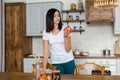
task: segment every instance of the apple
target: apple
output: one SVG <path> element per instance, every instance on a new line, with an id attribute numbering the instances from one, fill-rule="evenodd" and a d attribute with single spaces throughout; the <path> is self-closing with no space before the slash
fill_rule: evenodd
<path id="1" fill-rule="evenodd" d="M 72 31 L 71 27 L 68 26 L 64 28 L 64 30 L 71 33 Z"/>
<path id="2" fill-rule="evenodd" d="M 38 80 L 47 80 L 43 77 L 39 77 Z"/>
<path id="3" fill-rule="evenodd" d="M 38 80 L 52 80 L 52 79 L 51 75 L 43 75 L 39 76 Z"/>
<path id="4" fill-rule="evenodd" d="M 47 75 L 47 80 L 52 80 L 52 76 L 51 75 Z"/>
<path id="5" fill-rule="evenodd" d="M 42 75 L 40 76 L 39 76 L 38 80 L 47 80 L 46 75 Z"/>

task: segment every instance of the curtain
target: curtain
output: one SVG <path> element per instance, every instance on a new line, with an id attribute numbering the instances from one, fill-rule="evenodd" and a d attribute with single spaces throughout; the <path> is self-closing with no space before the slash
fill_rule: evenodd
<path id="1" fill-rule="evenodd" d="M 4 45 L 4 0 L 0 0 L 0 72 L 4 72 L 5 70 L 5 58 L 4 60 L 5 56 Z"/>

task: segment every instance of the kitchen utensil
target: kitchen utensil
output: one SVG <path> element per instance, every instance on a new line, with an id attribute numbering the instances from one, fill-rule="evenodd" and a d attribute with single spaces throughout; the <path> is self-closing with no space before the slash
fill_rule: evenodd
<path id="1" fill-rule="evenodd" d="M 109 49 L 105 49 L 104 51 L 103 49 L 103 55 L 110 55 L 111 51 Z"/>
<path id="2" fill-rule="evenodd" d="M 107 75 L 111 75 L 111 71 L 109 70 L 105 70 L 104 74 Z"/>
<path id="3" fill-rule="evenodd" d="M 80 55 L 80 50 L 79 49 L 75 49 L 74 52 L 75 55 Z"/>
<path id="4" fill-rule="evenodd" d="M 80 54 L 82 56 L 88 56 L 89 54 L 89 52 L 85 52 L 81 51 Z"/>

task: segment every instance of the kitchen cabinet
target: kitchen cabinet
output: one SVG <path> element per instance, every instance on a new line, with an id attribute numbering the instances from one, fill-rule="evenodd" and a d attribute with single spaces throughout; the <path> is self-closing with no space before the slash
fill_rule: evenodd
<path id="1" fill-rule="evenodd" d="M 23 61 L 23 72 L 32 72 L 32 64 L 35 64 L 35 62 L 34 58 L 24 58 Z"/>
<path id="2" fill-rule="evenodd" d="M 42 26 L 41 22 L 43 18 L 41 17 L 43 16 L 42 13 L 42 3 L 40 4 L 26 4 L 26 18 L 27 22 L 26 20 L 27 25 L 26 30 L 27 30 L 26 33 L 27 36 L 30 36 L 35 35 L 33 36 L 37 35 L 40 35 L 40 32 L 42 35 Z"/>
<path id="3" fill-rule="evenodd" d="M 31 74 L 32 70 L 32 64 L 35 64 L 35 59 L 33 58 L 24 58 L 23 61 L 23 72 L 30 72 Z M 51 70 L 49 69 L 47 69 L 47 73 L 51 73 Z M 42 59 L 41 60 L 42 62 Z M 49 60 L 48 61 L 49 63 Z"/>
<path id="4" fill-rule="evenodd" d="M 75 59 L 76 66 L 77 65 L 83 64 L 87 62 L 91 62 L 95 63 L 99 65 L 105 66 L 105 70 L 110 70 L 111 71 L 111 75 L 115 75 L 120 74 L 116 72 L 119 70 L 117 68 L 117 64 L 118 64 L 120 63 L 116 63 L 116 59 Z M 91 74 L 92 69 L 88 69 L 90 70 L 82 71 L 82 74 Z"/>
<path id="5" fill-rule="evenodd" d="M 95 54 L 90 54 L 87 56 L 75 56 L 75 59 L 77 59 L 76 62 L 76 64 L 80 64 L 82 60 L 85 64 L 85 62 L 93 62 L 97 64 L 105 66 L 105 70 L 110 70 L 112 74 L 110 75 L 120 75 L 120 55 L 115 55 L 113 54 L 109 55 Z M 90 73 L 89 70 L 88 73 Z"/>
<path id="6" fill-rule="evenodd" d="M 45 18 L 46 20 L 46 15 L 47 11 L 51 8 L 55 8 L 61 11 L 63 7 L 63 5 L 60 1 L 56 1 L 54 2 L 49 2 L 35 3 L 27 3 L 26 6 L 27 11 L 26 9 L 27 21 L 27 31 L 26 32 L 27 36 L 42 36 L 42 33 L 46 25 Z"/>
<path id="7" fill-rule="evenodd" d="M 116 71 L 117 72 L 116 68 L 117 69 L 116 59 L 87 59 L 87 62 L 93 62 L 99 65 L 105 66 L 105 70 L 110 70 L 111 71 L 111 75 L 117 75 Z M 91 73 L 91 71 L 88 71 L 88 73 Z"/>
<path id="8" fill-rule="evenodd" d="M 74 29 L 74 27 L 73 28 L 69 25 L 69 23 L 78 23 L 81 24 L 82 22 L 84 22 L 84 19 L 80 19 L 80 14 L 81 14 L 81 12 L 84 12 L 84 10 L 82 9 L 81 10 L 62 10 L 62 12 L 64 16 L 64 13 L 66 13 L 67 15 L 66 15 L 66 19 L 63 19 L 63 21 L 64 23 L 67 23 L 67 26 L 70 26 L 73 29 L 72 32 L 83 32 L 84 31 L 84 29 L 83 30 L 81 25 L 80 26 L 76 26 L 77 27 L 77 29 Z M 79 15 L 76 15 L 75 13 L 79 13 Z M 74 20 L 73 15 L 76 17 Z M 77 17 L 79 18 L 77 19 Z M 76 16 L 75 16 L 76 15 Z M 80 26 L 81 26 L 81 27 Z M 79 28 L 78 28 L 79 27 Z"/>
<path id="9" fill-rule="evenodd" d="M 75 65 L 80 65 L 86 63 L 87 59 L 75 59 Z M 81 71 L 82 74 L 87 74 L 87 71 Z M 75 71 L 75 73 L 76 73 L 76 72 Z"/>
<path id="10" fill-rule="evenodd" d="M 120 34 L 120 14 L 119 16 L 120 10 L 120 6 L 119 6 L 115 8 L 115 15 L 114 28 L 114 34 Z"/>
<path id="11" fill-rule="evenodd" d="M 25 8 L 25 4 L 23 3 L 5 3 L 5 71 L 8 72 L 22 72 L 23 70 L 23 56 L 26 55 L 27 52 L 32 52 L 32 39 L 31 37 L 27 38 L 29 37 L 26 37 L 26 23 Z"/>
<path id="12" fill-rule="evenodd" d="M 86 0 L 85 2 L 86 16 L 86 23 L 97 22 L 114 22 L 114 9 L 113 8 L 109 9 L 103 9 L 105 8 L 98 9 L 94 8 L 94 5 L 93 0 Z"/>
<path id="13" fill-rule="evenodd" d="M 35 64 L 35 62 L 34 58 L 24 58 L 23 61 L 23 68 L 24 70 L 22 71 L 27 72 L 32 72 L 32 64 Z M 86 59 L 75 59 L 76 66 L 77 65 L 82 64 L 86 62 Z M 48 69 L 47 68 L 47 72 L 50 73 L 52 71 Z M 42 58 L 41 61 L 43 61 Z M 47 61 L 50 62 L 50 60 Z M 81 72 L 84 73 L 86 72 Z"/>
<path id="14" fill-rule="evenodd" d="M 117 59 L 116 63 L 117 71 L 117 75 L 120 75 L 120 59 Z"/>

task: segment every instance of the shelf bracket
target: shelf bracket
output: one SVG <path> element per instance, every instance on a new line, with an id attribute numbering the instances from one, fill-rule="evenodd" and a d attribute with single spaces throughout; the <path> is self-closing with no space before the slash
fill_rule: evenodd
<path id="1" fill-rule="evenodd" d="M 67 22 L 67 26 L 69 26 L 69 22 Z"/>
<path id="2" fill-rule="evenodd" d="M 81 20 L 80 23 L 81 25 Z"/>

